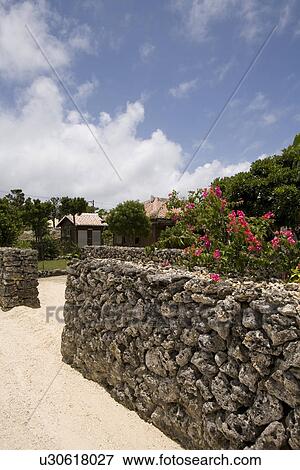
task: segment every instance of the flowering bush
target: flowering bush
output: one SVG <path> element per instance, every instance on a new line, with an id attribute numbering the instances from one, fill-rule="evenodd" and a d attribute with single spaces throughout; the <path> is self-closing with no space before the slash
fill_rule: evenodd
<path id="1" fill-rule="evenodd" d="M 300 248 L 293 232 L 289 229 L 273 232 L 272 227 L 274 215 L 270 210 L 261 217 L 247 217 L 242 210 L 232 210 L 224 197 L 219 186 L 212 187 L 190 193 L 186 199 L 181 199 L 175 190 L 169 195 L 168 206 L 169 214 L 176 224 L 163 232 L 158 243 L 160 247 L 168 247 L 185 248 L 185 263 L 191 268 L 197 265 L 206 266 L 212 271 L 211 279 L 217 282 L 222 274 L 229 273 L 233 275 L 238 273 L 255 275 L 260 278 L 266 275 L 274 277 L 287 278 L 300 259 Z"/>

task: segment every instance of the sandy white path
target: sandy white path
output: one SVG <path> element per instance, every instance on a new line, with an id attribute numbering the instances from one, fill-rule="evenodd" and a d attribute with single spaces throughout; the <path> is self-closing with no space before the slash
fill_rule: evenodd
<path id="1" fill-rule="evenodd" d="M 0 312 L 0 449 L 175 449 L 180 447 L 169 439 L 153 426 L 146 423 L 134 413 L 129 411 L 112 399 L 106 391 L 96 384 L 83 378 L 80 374 L 65 364 L 27 425 L 26 422 L 62 364 L 60 353 L 60 336 L 63 325 L 53 319 L 46 323 L 46 305 L 64 305 L 65 276 L 55 278 L 41 279 L 39 289 L 42 308 L 35 310 L 23 307 L 19 307 L 7 312 Z"/>

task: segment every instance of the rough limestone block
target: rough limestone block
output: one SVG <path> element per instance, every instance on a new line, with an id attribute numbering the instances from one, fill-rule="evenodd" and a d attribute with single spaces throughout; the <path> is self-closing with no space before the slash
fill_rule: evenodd
<path id="1" fill-rule="evenodd" d="M 38 283 L 38 263 L 37 252 L 34 250 L 24 250 L 12 248 L 0 248 L 0 308 L 3 310 L 7 310 L 22 305 L 34 308 L 39 308 L 40 306 L 37 287 Z"/>
<path id="2" fill-rule="evenodd" d="M 144 250 L 113 247 L 99 247 L 99 249 L 87 249 L 88 253 L 69 267 L 64 311 L 65 325 L 62 336 L 61 348 L 63 360 L 78 370 L 87 378 L 105 387 L 114 398 L 146 420 L 151 422 L 169 436 L 188 449 L 300 449 L 300 285 L 275 282 L 259 282 L 230 279 L 215 283 L 207 275 L 159 266 L 158 262 L 145 261 Z M 165 259 L 171 259 L 173 254 L 164 250 Z"/>

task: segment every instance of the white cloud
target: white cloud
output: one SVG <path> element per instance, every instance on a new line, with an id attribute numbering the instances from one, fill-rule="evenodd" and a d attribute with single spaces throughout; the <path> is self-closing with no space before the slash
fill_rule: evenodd
<path id="1" fill-rule="evenodd" d="M 68 64 L 70 60 L 69 54 L 65 45 L 50 33 L 47 24 L 46 19 L 49 14 L 45 3 L 41 2 L 38 7 L 29 1 L 21 3 L 0 5 L 0 74 L 10 78 L 24 78 L 24 75 L 30 75 L 38 71 L 43 71 L 49 67 L 26 30 L 25 25 L 28 25 L 38 39 L 41 45 L 45 50 L 47 55 L 54 66 L 59 67 Z"/>
<path id="2" fill-rule="evenodd" d="M 155 50 L 155 46 L 152 44 L 147 42 L 143 44 L 142 44 L 139 49 L 140 56 L 143 61 L 145 61 L 149 60 L 152 55 L 153 55 Z"/>
<path id="3" fill-rule="evenodd" d="M 212 24 L 224 19 L 228 14 L 230 8 L 236 4 L 238 0 L 173 0 L 172 5 L 174 10 L 181 15 L 185 33 L 193 40 L 200 41 L 206 40 L 210 33 L 210 28 Z"/>
<path id="4" fill-rule="evenodd" d="M 78 86 L 77 92 L 75 95 L 75 99 L 77 100 L 84 101 L 91 96 L 98 86 L 99 82 L 95 79 L 92 79 L 94 80 L 84 82 Z"/>
<path id="5" fill-rule="evenodd" d="M 246 111 L 261 111 L 266 109 L 269 103 L 265 95 L 261 92 L 257 92 L 255 96 L 249 104 L 246 109 L 248 110 Z"/>
<path id="6" fill-rule="evenodd" d="M 170 88 L 169 90 L 169 94 L 176 98 L 182 98 L 188 96 L 190 92 L 194 91 L 197 87 L 198 79 L 194 79 L 192 80 L 180 83 L 178 86 Z"/>
<path id="7" fill-rule="evenodd" d="M 232 59 L 227 62 L 221 65 L 216 68 L 215 73 L 216 77 L 219 82 L 223 81 L 226 76 L 234 64 L 234 60 Z"/>
<path id="8" fill-rule="evenodd" d="M 75 49 L 88 53 L 93 53 L 94 51 L 95 45 L 93 45 L 91 40 L 92 34 L 91 30 L 88 25 L 77 25 L 75 29 L 71 32 L 69 39 L 69 43 L 72 48 Z"/>
<path id="9" fill-rule="evenodd" d="M 283 31 L 291 21 L 292 17 L 292 11 L 295 0 L 279 1 L 275 5 L 273 0 L 268 0 L 263 2 L 260 0 L 172 0 L 171 4 L 173 10 L 179 15 L 184 33 L 189 39 L 199 42 L 205 41 L 216 34 L 216 25 L 225 21 L 234 19 L 240 34 L 247 42 L 260 41 L 265 36 L 267 31 L 277 23 L 279 31 Z"/>
<path id="10" fill-rule="evenodd" d="M 271 125 L 277 122 L 279 118 L 279 116 L 275 113 L 267 113 L 262 116 L 262 117 L 264 124 L 269 125 Z"/>
<path id="11" fill-rule="evenodd" d="M 26 28 L 26 24 L 54 67 L 58 68 L 69 65 L 75 51 L 92 52 L 91 32 L 86 25 L 76 25 L 70 20 L 63 19 L 54 11 L 49 8 L 49 4 L 43 0 L 32 1 L 28 0 L 14 3 L 9 1 L 0 3 L 0 75 L 5 78 L 17 80 L 24 80 L 31 78 L 37 74 L 49 71 L 49 66 Z M 61 31 L 63 39 L 59 39 L 49 27 L 49 23 Z"/>
<path id="12" fill-rule="evenodd" d="M 18 106 L 3 111 L 0 116 L 0 187 L 7 189 L 21 186 L 27 194 L 39 195 L 81 195 L 89 199 L 94 199 L 106 206 L 112 206 L 122 200 L 132 198 L 147 199 L 150 194 L 165 195 L 173 188 L 185 191 L 206 185 L 217 176 L 226 176 L 248 168 L 249 162 L 227 165 L 217 160 L 199 167 L 192 171 L 185 173 L 179 183 L 180 169 L 184 167 L 185 156 L 180 145 L 170 140 L 161 129 L 156 129 L 147 139 L 138 136 L 138 126 L 144 119 L 144 105 L 140 102 L 128 103 L 126 110 L 114 116 L 101 112 L 98 124 L 89 123 L 124 180 L 120 182 L 75 111 L 66 112 L 66 103 L 59 89 L 52 79 L 45 77 L 38 77 L 21 95 Z"/>

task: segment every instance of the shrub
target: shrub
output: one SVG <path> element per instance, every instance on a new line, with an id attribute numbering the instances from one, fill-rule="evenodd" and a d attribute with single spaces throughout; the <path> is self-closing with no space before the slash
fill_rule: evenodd
<path id="1" fill-rule="evenodd" d="M 60 253 L 62 255 L 70 258 L 74 257 L 78 257 L 80 253 L 80 249 L 77 244 L 71 241 L 59 241 Z"/>
<path id="2" fill-rule="evenodd" d="M 247 217 L 243 211 L 231 209 L 220 188 L 212 186 L 208 189 L 190 192 L 188 198 L 182 200 L 175 191 L 169 195 L 168 208 L 176 223 L 175 227 L 167 233 L 163 234 L 159 241 L 159 247 L 176 247 L 185 246 L 185 264 L 190 268 L 199 265 L 207 267 L 214 272 L 212 279 L 216 282 L 221 274 L 249 274 L 258 277 L 277 277 L 285 279 L 289 276 L 292 269 L 296 266 L 300 259 L 300 248 L 293 232 L 288 229 L 273 232 L 274 213 L 269 212 L 260 217 Z"/>
<path id="3" fill-rule="evenodd" d="M 40 241 L 32 241 L 32 248 L 37 250 L 38 252 L 39 260 L 48 259 L 53 259 L 57 258 L 60 254 L 60 241 L 52 238 L 48 235 L 44 236 Z"/>

